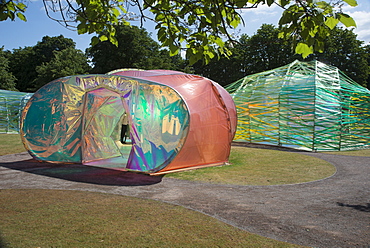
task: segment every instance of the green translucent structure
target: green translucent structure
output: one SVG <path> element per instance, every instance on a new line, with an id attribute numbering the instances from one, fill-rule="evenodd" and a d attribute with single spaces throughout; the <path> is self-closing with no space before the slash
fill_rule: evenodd
<path id="1" fill-rule="evenodd" d="M 247 76 L 225 87 L 231 94 L 237 107 L 238 124 L 234 141 L 269 144 L 315 151 L 329 150 L 333 151 L 362 149 L 370 147 L 370 91 L 356 83 L 335 67 L 327 65 L 318 61 L 306 62 L 295 61 L 291 64 L 272 70 Z"/>
<path id="2" fill-rule="evenodd" d="M 22 110 L 33 93 L 29 93 L 19 92 L 4 90 L 0 90 L 0 133 L 19 133 L 19 122 Z"/>

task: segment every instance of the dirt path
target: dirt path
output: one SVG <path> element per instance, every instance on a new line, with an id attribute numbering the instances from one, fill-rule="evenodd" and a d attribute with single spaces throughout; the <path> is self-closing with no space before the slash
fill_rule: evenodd
<path id="1" fill-rule="evenodd" d="M 329 178 L 313 182 L 300 184 L 275 186 L 240 186 L 207 184 L 160 177 L 153 177 L 132 173 L 126 173 L 105 169 L 84 166 L 60 165 L 52 165 L 32 161 L 27 153 L 0 156 L 0 189 L 8 189 L 37 188 L 93 191 L 152 199 L 183 206 L 206 214 L 247 231 L 267 237 L 296 244 L 314 247 L 370 247 L 370 157 L 358 157 L 302 152 L 303 154 L 321 158 L 335 165 L 337 169 L 336 174 Z M 287 152 L 286 157 L 291 153 Z"/>

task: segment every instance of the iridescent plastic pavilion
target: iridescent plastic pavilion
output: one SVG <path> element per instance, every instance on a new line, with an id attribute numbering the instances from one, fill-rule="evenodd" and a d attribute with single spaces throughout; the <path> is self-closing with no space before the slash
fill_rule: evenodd
<path id="1" fill-rule="evenodd" d="M 56 163 L 74 163 L 157 174 L 186 169 L 225 164 L 228 160 L 231 144 L 236 130 L 236 109 L 231 96 L 218 84 L 206 78 L 174 71 L 156 70 L 147 71 L 137 70 L 118 70 L 105 75 L 86 75 L 66 77 L 54 81 L 39 89 L 28 102 L 22 114 L 21 123 L 21 136 L 26 148 L 35 159 Z M 120 119 L 126 112 L 129 116 L 130 138 L 132 145 L 123 145 L 119 141 L 121 123 Z"/>

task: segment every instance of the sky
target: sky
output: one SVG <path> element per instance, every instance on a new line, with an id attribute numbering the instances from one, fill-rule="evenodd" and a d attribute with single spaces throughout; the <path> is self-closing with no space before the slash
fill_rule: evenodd
<path id="1" fill-rule="evenodd" d="M 18 19 L 14 21 L 4 21 L 0 22 L 0 47 L 4 47 L 4 50 L 11 50 L 28 46 L 35 46 L 44 36 L 48 36 L 52 37 L 62 35 L 66 38 L 72 38 L 76 44 L 76 48 L 85 51 L 89 46 L 92 35 L 84 34 L 79 36 L 76 31 L 69 30 L 56 22 L 51 20 L 47 17 L 41 0 L 34 0 L 29 2 L 27 11 L 25 13 L 28 22 L 24 22 Z M 242 15 L 246 25 L 238 27 L 236 35 L 244 34 L 253 35 L 263 23 L 278 25 L 278 21 L 282 12 L 281 8 L 275 5 L 268 7 L 263 5 L 256 8 L 243 11 Z M 359 5 L 356 7 L 344 7 L 345 12 L 350 14 L 356 20 L 357 28 L 353 30 L 358 36 L 357 38 L 365 42 L 365 44 L 370 44 L 370 0 L 357 0 Z M 152 35 L 153 39 L 156 39 L 155 35 L 154 24 L 147 22 L 144 26 Z M 139 23 L 131 23 L 134 25 L 139 25 Z"/>

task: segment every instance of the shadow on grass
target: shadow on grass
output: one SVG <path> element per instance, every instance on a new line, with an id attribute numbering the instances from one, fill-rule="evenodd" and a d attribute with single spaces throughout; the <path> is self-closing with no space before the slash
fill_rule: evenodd
<path id="1" fill-rule="evenodd" d="M 136 173 L 104 168 L 90 166 L 86 166 L 81 164 L 56 164 L 44 162 L 39 162 L 30 158 L 29 160 L 19 161 L 14 162 L 0 163 L 1 166 L 11 169 L 39 175 L 62 179 L 77 182 L 103 185 L 118 186 L 131 186 L 150 185 L 162 182 L 163 176 L 152 176 L 145 174 Z"/>
<path id="2" fill-rule="evenodd" d="M 8 248 L 9 247 L 6 243 L 4 239 L 2 233 L 1 235 L 1 230 L 0 233 L 0 248 Z"/>

